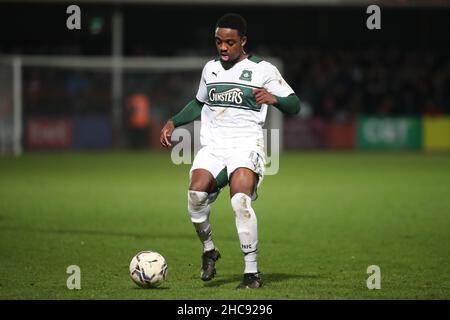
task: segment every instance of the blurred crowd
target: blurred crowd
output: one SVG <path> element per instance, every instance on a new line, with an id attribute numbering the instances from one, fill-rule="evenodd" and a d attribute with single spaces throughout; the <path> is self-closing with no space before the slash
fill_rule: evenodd
<path id="1" fill-rule="evenodd" d="M 450 60 L 448 55 L 424 50 L 402 50 L 392 47 L 388 48 L 322 50 L 318 48 L 297 48 L 286 51 L 273 52 L 283 58 L 285 75 L 293 85 L 295 90 L 308 107 L 312 109 L 312 114 L 330 118 L 351 117 L 357 115 L 406 115 L 437 114 L 450 113 Z"/>
<path id="2" fill-rule="evenodd" d="M 67 116 L 100 115 L 110 115 L 112 103 L 111 82 L 111 73 L 105 69 L 85 70 L 65 68 L 43 68 L 33 67 L 24 67 L 23 78 L 24 104 L 25 114 L 29 116 Z M 151 104 L 152 117 L 156 119 L 166 119 L 176 112 L 195 96 L 196 91 L 200 77 L 200 72 L 172 72 L 130 71 L 125 70 L 123 74 L 123 107 L 125 112 L 127 98 L 131 95 L 138 93 L 145 95 Z"/>
<path id="3" fill-rule="evenodd" d="M 283 62 L 283 75 L 301 99 L 303 105 L 302 116 L 319 116 L 327 118 L 347 118 L 359 115 L 397 115 L 446 114 L 450 113 L 450 59 L 448 53 L 423 50 L 411 50 L 394 48 L 346 49 L 323 49 L 316 47 L 298 47 L 287 49 L 283 48 L 275 49 L 257 48 L 253 53 L 262 57 L 271 56 L 280 58 Z M 25 67 L 24 78 L 24 98 L 26 111 L 32 114 L 76 114 L 109 113 L 111 102 L 111 75 L 106 69 L 100 72 Z M 199 79 L 199 72 L 174 72 L 166 73 L 124 72 L 124 93 L 140 91 L 148 96 L 154 107 L 153 111 L 157 118 L 165 118 L 180 108 L 195 95 Z"/>
<path id="4" fill-rule="evenodd" d="M 103 70 L 84 70 L 57 68 L 24 67 L 23 74 L 23 98 L 25 114 L 31 116 L 49 116 L 94 115 L 109 114 L 111 106 L 111 77 L 110 72 Z"/>

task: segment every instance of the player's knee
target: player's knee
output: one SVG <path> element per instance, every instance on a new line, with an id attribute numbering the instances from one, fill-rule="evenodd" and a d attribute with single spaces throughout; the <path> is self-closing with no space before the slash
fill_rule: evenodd
<path id="1" fill-rule="evenodd" d="M 207 192 L 188 190 L 188 211 L 191 217 L 191 220 L 195 223 L 199 223 L 203 222 L 207 219 L 209 211 L 208 196 L 209 196 Z"/>
<path id="2" fill-rule="evenodd" d="M 231 204 L 234 212 L 237 218 L 241 220 L 247 220 L 251 218 L 253 211 L 251 208 L 251 198 L 247 195 L 243 193 L 235 193 L 231 199 Z"/>
<path id="3" fill-rule="evenodd" d="M 194 191 L 206 192 L 210 193 L 216 189 L 216 183 L 214 178 L 211 173 L 205 170 L 201 169 L 195 169 L 191 174 L 191 175 L 189 183 L 189 190 Z"/>
<path id="4" fill-rule="evenodd" d="M 241 193 L 247 194 L 252 193 L 254 189 L 258 182 L 258 177 L 256 173 L 251 170 L 247 168 L 238 168 L 231 174 L 230 179 L 230 189 L 233 193 L 236 192 L 236 194 Z"/>

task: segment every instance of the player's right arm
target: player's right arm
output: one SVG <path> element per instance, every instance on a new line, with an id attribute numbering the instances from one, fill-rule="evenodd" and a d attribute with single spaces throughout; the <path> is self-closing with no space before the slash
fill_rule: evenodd
<path id="1" fill-rule="evenodd" d="M 180 112 L 170 119 L 166 123 L 161 132 L 160 138 L 160 142 L 162 146 L 167 148 L 172 146 L 170 142 L 170 137 L 175 128 L 180 126 L 191 122 L 198 118 L 201 114 L 203 103 L 196 99 L 194 99 L 187 104 Z"/>
<path id="2" fill-rule="evenodd" d="M 160 138 L 160 142 L 162 146 L 167 148 L 172 146 L 170 142 L 170 137 L 175 128 L 182 125 L 189 123 L 200 117 L 202 108 L 204 103 L 207 99 L 206 72 L 209 62 L 204 67 L 202 73 L 197 94 L 195 99 L 189 102 L 180 112 L 170 119 L 163 128 L 161 132 Z"/>

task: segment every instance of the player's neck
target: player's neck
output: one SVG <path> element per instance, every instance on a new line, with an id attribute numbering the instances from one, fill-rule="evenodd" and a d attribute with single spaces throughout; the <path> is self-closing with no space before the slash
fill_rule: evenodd
<path id="1" fill-rule="evenodd" d="M 236 64 L 245 59 L 248 58 L 249 54 L 245 53 L 242 53 L 238 58 L 232 61 L 228 62 L 222 62 L 221 60 L 221 63 L 224 69 L 227 70 L 231 68 Z"/>

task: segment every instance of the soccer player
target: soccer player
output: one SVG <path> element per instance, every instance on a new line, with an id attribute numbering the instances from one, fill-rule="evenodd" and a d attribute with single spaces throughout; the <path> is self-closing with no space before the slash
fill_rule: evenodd
<path id="1" fill-rule="evenodd" d="M 190 171 L 190 181 L 188 193 L 188 211 L 199 238 L 203 244 L 201 275 L 203 281 L 211 280 L 216 274 L 215 263 L 221 256 L 212 239 L 212 228 L 209 220 L 211 203 L 215 201 L 222 187 L 229 183 L 230 188 L 231 206 L 235 215 L 235 221 L 245 265 L 243 281 L 237 288 L 258 288 L 263 286 L 257 263 L 258 240 L 256 215 L 252 207 L 252 201 L 256 200 L 258 188 L 263 180 L 265 165 L 263 126 L 269 106 L 273 106 L 288 114 L 297 114 L 300 109 L 299 99 L 282 77 L 276 67 L 269 63 L 245 52 L 247 24 L 242 16 L 230 13 L 221 17 L 217 22 L 215 28 L 215 44 L 219 55 L 218 59 L 207 62 L 203 69 L 196 98 L 191 101 L 176 115 L 167 122 L 161 132 L 160 141 L 164 147 L 171 147 L 170 136 L 175 128 L 193 121 L 201 116 L 200 142 L 202 147 L 196 155 Z"/>

